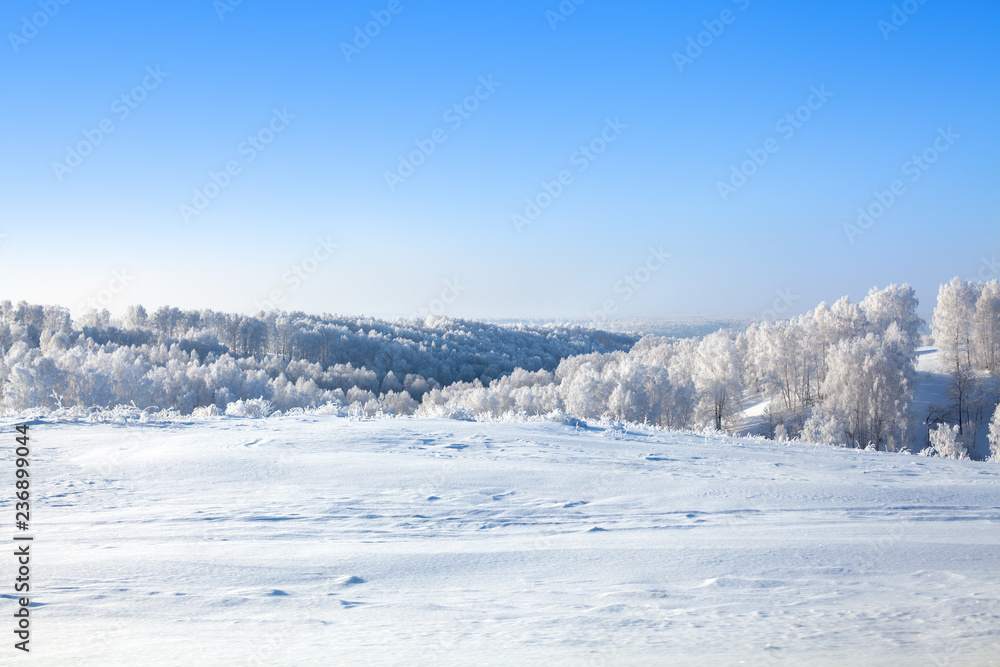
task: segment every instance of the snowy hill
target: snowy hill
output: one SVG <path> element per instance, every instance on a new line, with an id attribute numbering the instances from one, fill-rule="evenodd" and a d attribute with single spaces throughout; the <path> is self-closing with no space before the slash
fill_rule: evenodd
<path id="1" fill-rule="evenodd" d="M 410 419 L 355 421 L 334 417 L 298 416 L 263 420 L 219 419 L 133 426 L 36 422 L 33 426 L 36 548 L 32 665 L 778 665 L 1000 664 L 1000 468 L 988 464 L 775 442 L 534 423 L 506 424 Z M 12 513 L 11 499 L 4 497 L 0 511 Z"/>

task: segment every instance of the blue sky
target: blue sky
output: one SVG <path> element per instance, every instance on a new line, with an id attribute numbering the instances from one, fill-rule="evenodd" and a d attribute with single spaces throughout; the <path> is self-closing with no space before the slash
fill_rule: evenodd
<path id="1" fill-rule="evenodd" d="M 90 302 L 120 313 L 128 303 L 250 311 L 274 298 L 286 309 L 395 316 L 431 312 L 474 317 L 598 317 L 602 314 L 758 316 L 779 301 L 779 314 L 793 314 L 847 293 L 858 300 L 874 285 L 909 281 L 929 316 L 938 284 L 953 277 L 996 277 L 988 261 L 1000 254 L 1000 134 L 997 130 L 1000 6 L 992 2 L 765 2 L 754 0 L 672 3 L 585 1 L 559 1 L 283 3 L 184 0 L 170 4 L 11 0 L 0 11 L 5 159 L 0 166 L 6 196 L 0 223 L 0 274 L 5 298 L 66 305 L 78 312 Z M 844 230 L 897 182 L 898 195 L 866 229 Z M 399 165 L 420 147 L 412 173 Z M 911 158 L 925 153 L 934 163 L 915 168 Z M 532 221 L 529 200 L 546 205 Z"/>

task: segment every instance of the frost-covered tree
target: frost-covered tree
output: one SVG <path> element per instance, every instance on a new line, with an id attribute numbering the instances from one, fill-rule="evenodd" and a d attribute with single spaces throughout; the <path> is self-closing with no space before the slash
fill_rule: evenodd
<path id="1" fill-rule="evenodd" d="M 995 279 L 983 284 L 976 304 L 973 319 L 973 337 L 974 359 L 977 367 L 987 371 L 996 376 L 1000 376 L 1000 283 Z"/>
<path id="2" fill-rule="evenodd" d="M 989 432 L 988 437 L 990 448 L 990 460 L 1000 463 L 1000 405 L 998 405 L 994 413 L 989 426 Z"/>
<path id="3" fill-rule="evenodd" d="M 736 344 L 728 332 L 716 332 L 705 337 L 698 346 L 693 375 L 694 383 L 700 397 L 698 409 L 702 419 L 713 426 L 717 430 L 721 430 L 724 423 L 734 416 L 742 406 L 743 382 L 741 372 L 741 362 Z"/>
<path id="4" fill-rule="evenodd" d="M 914 288 L 907 284 L 900 285 L 892 284 L 882 290 L 872 288 L 864 300 L 858 305 L 867 322 L 867 330 L 877 334 L 884 335 L 891 325 L 895 324 L 900 332 L 899 338 L 903 342 L 905 350 L 912 352 L 918 347 L 920 339 L 919 331 L 924 322 L 917 314 L 918 302 Z"/>
<path id="5" fill-rule="evenodd" d="M 866 324 L 864 315 L 859 307 L 851 302 L 849 298 L 845 296 L 837 300 L 830 309 L 829 336 L 830 341 L 839 341 L 864 335 Z"/>
<path id="6" fill-rule="evenodd" d="M 904 446 L 909 429 L 909 408 L 912 401 L 913 367 L 907 351 L 900 346 L 870 332 L 863 337 L 844 340 L 833 347 L 829 359 L 829 372 L 823 384 L 824 399 L 821 404 L 818 419 L 826 419 L 819 431 L 831 432 L 830 420 L 842 423 L 847 444 L 862 448 L 872 446 L 893 451 Z"/>
<path id="7" fill-rule="evenodd" d="M 974 444 L 979 426 L 983 421 L 985 416 L 983 411 L 986 403 L 986 388 L 982 379 L 974 369 L 967 366 L 961 366 L 951 372 L 947 388 L 947 396 L 951 404 L 960 434 L 964 435 L 969 444 Z"/>
<path id="8" fill-rule="evenodd" d="M 122 321 L 122 325 L 125 329 L 132 330 L 138 329 L 145 326 L 148 318 L 146 310 L 142 305 L 129 305 L 126 309 Z"/>
<path id="9" fill-rule="evenodd" d="M 976 306 L 979 295 L 979 287 L 968 281 L 963 281 L 956 277 L 950 282 L 940 286 L 937 303 L 933 314 L 931 326 L 932 334 L 941 359 L 945 368 L 958 369 L 964 366 L 972 366 L 973 345 L 973 325 Z"/>
<path id="10" fill-rule="evenodd" d="M 390 370 L 382 381 L 381 388 L 382 393 L 399 392 L 403 390 L 403 385 L 397 378 L 395 373 L 391 370 Z"/>
<path id="11" fill-rule="evenodd" d="M 111 313 L 106 309 L 88 309 L 81 317 L 79 323 L 82 328 L 102 329 L 106 329 L 110 327 L 111 319 Z"/>
<path id="12" fill-rule="evenodd" d="M 1000 356 L 1000 285 L 994 280 L 981 285 L 955 278 L 949 283 L 941 286 L 932 322 L 932 330 L 942 363 L 949 373 L 948 396 L 953 418 L 966 444 L 971 446 L 975 441 L 979 426 L 987 417 L 984 411 L 987 401 L 987 385 L 982 376 L 982 371 L 997 373 Z"/>
<path id="13" fill-rule="evenodd" d="M 770 400 L 768 414 L 774 425 L 781 424 L 786 431 L 798 432 L 808 410 L 820 397 L 824 352 L 818 326 L 812 317 L 806 316 L 783 322 L 764 322 L 750 327 L 741 338 L 745 352 L 744 364 L 747 381 Z"/>
<path id="14" fill-rule="evenodd" d="M 602 374 L 603 365 L 599 359 L 588 360 L 583 357 L 575 357 L 563 361 L 555 373 L 560 382 L 560 394 L 569 413 L 583 418 L 597 417 L 610 396 L 610 389 L 606 387 Z"/>

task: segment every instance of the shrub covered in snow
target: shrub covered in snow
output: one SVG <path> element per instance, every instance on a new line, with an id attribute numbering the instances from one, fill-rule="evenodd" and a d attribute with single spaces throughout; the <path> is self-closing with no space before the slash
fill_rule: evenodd
<path id="1" fill-rule="evenodd" d="M 919 453 L 926 456 L 938 456 L 943 458 L 962 459 L 969 459 L 967 447 L 962 441 L 959 425 L 950 425 L 941 423 L 930 431 L 930 446 Z"/>
<path id="2" fill-rule="evenodd" d="M 227 416 L 254 418 L 266 418 L 274 412 L 271 402 L 261 397 L 256 399 L 240 399 L 227 405 L 225 412 Z"/>
<path id="3" fill-rule="evenodd" d="M 197 407 L 193 410 L 191 416 L 204 418 L 207 417 L 216 417 L 223 413 L 219 409 L 214 403 L 207 406 Z"/>

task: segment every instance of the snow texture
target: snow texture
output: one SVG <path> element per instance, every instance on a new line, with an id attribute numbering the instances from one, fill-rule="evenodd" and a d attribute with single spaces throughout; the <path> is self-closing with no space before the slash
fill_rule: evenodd
<path id="1" fill-rule="evenodd" d="M 218 417 L 143 425 L 33 422 L 34 532 L 32 665 L 668 665 L 1000 665 L 1000 468 L 992 464 L 710 435 L 674 434 L 551 423 L 484 423 L 436 419 L 354 420 L 335 416 L 300 415 L 265 419 Z M 11 500 L 2 500 L 0 512 L 12 513 Z"/>

